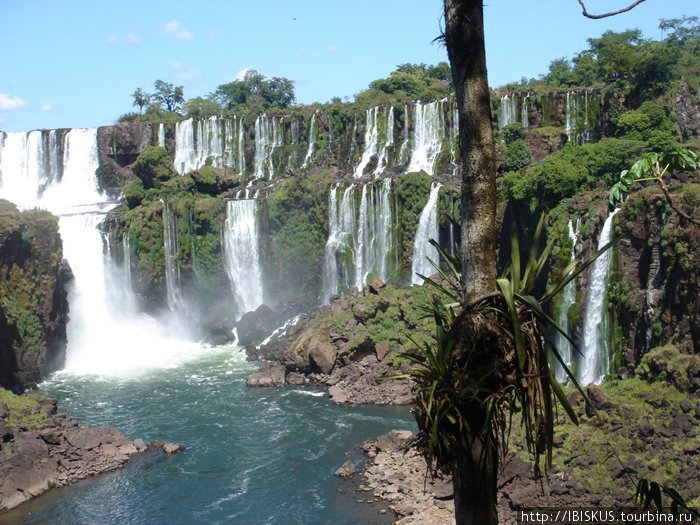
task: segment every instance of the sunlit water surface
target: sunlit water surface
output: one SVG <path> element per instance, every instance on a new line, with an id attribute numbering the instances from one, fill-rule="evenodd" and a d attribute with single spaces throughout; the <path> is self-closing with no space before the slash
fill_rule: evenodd
<path id="1" fill-rule="evenodd" d="M 251 389 L 245 385 L 246 375 L 255 370 L 255 364 L 245 363 L 240 348 L 208 348 L 188 362 L 166 368 L 154 369 L 129 376 L 108 377 L 59 373 L 41 386 L 42 393 L 59 399 L 59 409 L 86 425 L 115 427 L 132 439 L 140 437 L 147 442 L 154 439 L 185 444 L 187 451 L 169 457 L 151 450 L 130 463 L 125 469 L 52 491 L 0 517 L 0 523 L 123 524 L 184 523 L 265 524 L 331 524 L 390 523 L 390 513 L 380 515 L 377 507 L 354 501 L 369 495 L 354 492 L 333 473 L 350 456 L 356 463 L 362 459 L 358 446 L 369 437 L 375 437 L 394 429 L 414 429 L 414 425 L 406 407 L 376 407 L 344 408 L 331 405 L 324 391 L 310 387 Z"/>

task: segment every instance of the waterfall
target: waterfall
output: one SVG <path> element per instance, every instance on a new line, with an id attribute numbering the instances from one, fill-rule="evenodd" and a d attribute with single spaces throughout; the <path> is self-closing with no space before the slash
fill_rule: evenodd
<path id="1" fill-rule="evenodd" d="M 243 159 L 244 153 L 242 141 L 243 137 L 243 125 L 242 120 L 236 117 L 228 118 L 213 116 L 207 119 L 201 120 L 189 119 L 176 123 L 176 131 L 174 165 L 178 173 L 182 175 L 203 167 L 209 161 L 214 168 L 237 168 L 241 174 L 244 168 Z"/>
<path id="2" fill-rule="evenodd" d="M 315 132 L 316 124 L 316 120 L 317 112 L 314 112 L 311 119 L 309 133 L 308 149 L 305 158 L 301 167 L 303 169 L 307 168 L 312 157 L 314 152 L 316 137 L 316 130 Z"/>
<path id="3" fill-rule="evenodd" d="M 434 165 L 441 150 L 442 142 L 445 136 L 445 127 L 443 109 L 443 101 L 436 101 L 425 105 L 416 101 L 414 117 L 414 138 L 410 161 L 406 173 L 422 171 L 430 175 L 434 175 Z"/>
<path id="4" fill-rule="evenodd" d="M 593 264 L 589 279 L 588 291 L 585 306 L 583 326 L 582 359 L 578 376 L 579 382 L 583 385 L 601 382 L 608 369 L 608 349 L 607 345 L 608 333 L 607 312 L 605 308 L 606 291 L 612 257 L 611 250 L 606 250 Z M 598 244 L 598 250 L 611 240 L 612 220 L 619 208 L 609 214 L 604 223 Z"/>
<path id="5" fill-rule="evenodd" d="M 394 107 L 391 105 L 387 113 L 386 126 L 383 144 L 378 156 L 377 166 L 372 174 L 376 177 L 381 174 L 385 170 L 387 162 L 388 148 L 394 144 Z"/>
<path id="6" fill-rule="evenodd" d="M 358 208 L 356 195 L 357 187 L 352 185 L 341 192 L 339 185 L 332 187 L 329 196 L 329 234 L 325 250 L 323 278 L 323 300 L 326 304 L 332 295 L 342 293 L 353 287 L 361 288 L 366 285 L 370 276 L 376 276 L 386 281 L 393 270 L 392 255 L 394 245 L 392 212 L 390 203 L 391 179 L 384 179 L 383 181 L 362 186 Z"/>
<path id="7" fill-rule="evenodd" d="M 168 308 L 172 311 L 176 311 L 182 307 L 184 302 L 182 297 L 178 256 L 179 250 L 177 218 L 175 214 L 171 211 L 166 201 L 160 198 L 163 208 L 162 214 L 163 224 L 164 254 L 165 264 L 165 277 Z"/>
<path id="8" fill-rule="evenodd" d="M 438 225 L 437 206 L 439 191 L 441 184 L 437 183 L 433 183 L 427 204 L 421 213 L 417 230 L 415 235 L 412 266 L 412 284 L 423 284 L 423 279 L 417 275 L 420 273 L 425 276 L 429 276 L 435 273 L 435 269 L 428 260 L 429 257 L 435 264 L 439 263 L 439 255 L 435 247 L 430 244 L 430 239 L 438 240 Z"/>
<path id="9" fill-rule="evenodd" d="M 516 106 L 517 106 L 516 100 L 514 94 L 510 95 L 506 94 L 501 97 L 501 106 L 498 121 L 499 131 L 502 131 L 504 127 L 512 123 L 517 122 Z"/>
<path id="10" fill-rule="evenodd" d="M 136 311 L 133 295 L 125 288 L 127 265 L 120 272 L 115 270 L 112 259 L 106 255 L 104 239 L 98 228 L 107 212 L 117 204 L 99 191 L 95 173 L 98 167 L 97 142 L 97 129 L 71 129 L 66 133 L 60 147 L 56 131 L 9 134 L 11 150 L 6 139 L 0 140 L 0 165 L 3 171 L 0 197 L 12 200 L 10 192 L 33 199 L 18 203 L 23 208 L 45 208 L 59 216 L 59 229 L 63 244 L 63 255 L 70 265 L 74 278 L 68 286 L 70 317 L 67 327 L 66 369 L 74 373 L 118 374 L 128 370 L 141 371 L 151 367 L 166 366 L 199 350 L 199 345 L 175 340 L 171 335 L 182 329 L 182 325 L 165 326 Z M 42 162 L 25 163 L 28 158 L 41 158 L 40 148 L 49 145 L 48 159 L 49 175 L 41 171 Z M 26 140 L 30 134 L 42 133 L 47 140 Z M 22 170 L 8 169 L 19 165 L 26 166 Z M 125 258 L 130 253 L 127 240 Z"/>
<path id="11" fill-rule="evenodd" d="M 238 309 L 237 315 L 238 319 L 246 312 L 254 310 L 263 303 L 263 292 L 258 243 L 257 215 L 258 203 L 253 199 L 227 201 L 226 216 L 223 235 L 225 264 L 232 290 Z"/>
<path id="12" fill-rule="evenodd" d="M 377 154 L 378 142 L 378 118 L 379 106 L 367 109 L 363 153 L 359 163 L 356 167 L 353 174 L 354 178 L 359 178 L 363 176 L 364 170 L 369 163 L 372 157 Z"/>
<path id="13" fill-rule="evenodd" d="M 261 115 L 256 118 L 255 127 L 255 158 L 254 179 L 262 178 L 266 177 L 270 180 L 274 175 L 273 155 L 275 148 L 283 145 L 283 136 L 281 123 L 279 117 L 268 117 L 265 115 Z"/>
<path id="14" fill-rule="evenodd" d="M 572 279 L 561 291 L 558 298 L 558 312 L 556 320 L 558 326 L 565 331 L 571 337 L 568 315 L 569 309 L 576 303 L 576 279 Z M 573 349 L 571 345 L 565 337 L 557 332 L 555 340 L 555 344 L 560 356 L 566 365 L 570 368 L 572 363 Z M 575 228 L 571 219 L 568 222 L 568 234 L 571 241 L 571 248 L 570 261 L 574 260 L 580 225 L 580 217 L 576 222 Z M 556 379 L 561 382 L 567 381 L 567 377 L 558 361 L 554 364 Z"/>
<path id="15" fill-rule="evenodd" d="M 61 151 L 58 145 L 56 130 L 48 131 L 14 132 L 0 132 L 0 185 L 4 197 L 21 207 L 32 207 L 43 191 L 47 186 L 58 181 L 62 175 Z"/>
<path id="16" fill-rule="evenodd" d="M 459 111 L 456 102 L 452 102 L 451 105 L 452 109 L 451 114 L 451 119 L 449 127 L 449 137 L 450 161 L 453 167 L 452 172 L 453 176 L 457 174 L 459 167 L 457 162 L 456 153 L 459 146 Z"/>
<path id="17" fill-rule="evenodd" d="M 566 95 L 565 120 L 565 132 L 569 141 L 577 143 L 579 139 L 578 135 L 577 122 L 579 111 L 578 95 L 574 92 L 568 91 Z"/>
<path id="18" fill-rule="evenodd" d="M 521 113 L 521 122 L 523 129 L 527 129 L 529 125 L 529 117 L 528 98 L 530 97 L 529 93 L 522 98 Z"/>
<path id="19" fill-rule="evenodd" d="M 165 132 L 164 125 L 163 123 L 159 123 L 158 128 L 158 145 L 161 147 L 165 148 L 166 143 L 165 140 Z"/>
<path id="20" fill-rule="evenodd" d="M 409 159 L 410 135 L 410 120 L 409 105 L 405 103 L 404 108 L 404 118 L 403 139 L 402 143 L 400 147 L 397 163 L 401 165 L 408 163 Z"/>

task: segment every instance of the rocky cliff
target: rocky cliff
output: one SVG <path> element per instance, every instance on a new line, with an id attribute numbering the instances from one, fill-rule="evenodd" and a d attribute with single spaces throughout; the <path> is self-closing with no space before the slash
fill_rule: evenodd
<path id="1" fill-rule="evenodd" d="M 20 212 L 9 201 L 0 201 L 0 385 L 12 390 L 21 391 L 36 384 L 48 371 L 62 367 L 65 352 L 68 305 L 64 286 L 71 272 L 62 262 L 62 247 L 58 229 L 58 218 L 45 211 L 32 210 Z"/>

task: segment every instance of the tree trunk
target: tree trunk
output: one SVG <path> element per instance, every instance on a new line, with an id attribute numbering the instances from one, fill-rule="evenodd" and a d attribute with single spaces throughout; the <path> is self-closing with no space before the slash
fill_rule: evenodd
<path id="1" fill-rule="evenodd" d="M 481 439 L 475 438 L 468 450 L 458 450 L 455 468 L 453 474 L 453 483 L 455 510 L 456 525 L 498 525 L 497 506 L 497 492 L 498 458 L 497 450 L 493 445 L 485 447 Z"/>
<path id="2" fill-rule="evenodd" d="M 482 0 L 444 0 L 445 20 L 445 42 L 451 66 L 459 114 L 459 138 L 462 167 L 461 227 L 462 279 L 466 302 L 479 295 L 493 291 L 496 277 L 495 256 L 496 186 L 496 164 L 484 43 L 483 10 Z"/>
<path id="3" fill-rule="evenodd" d="M 496 164 L 484 43 L 483 10 L 482 0 L 444 0 L 445 22 L 445 42 L 451 66 L 459 114 L 459 139 L 462 164 L 461 233 L 462 279 L 465 304 L 475 297 L 491 292 L 495 289 L 496 267 L 495 249 L 496 215 Z M 455 498 L 455 516 L 457 525 L 497 525 L 497 489 L 498 455 L 494 444 L 484 445 L 488 437 L 480 433 L 468 436 L 467 442 L 472 444 L 467 449 L 457 450 L 453 479 Z"/>

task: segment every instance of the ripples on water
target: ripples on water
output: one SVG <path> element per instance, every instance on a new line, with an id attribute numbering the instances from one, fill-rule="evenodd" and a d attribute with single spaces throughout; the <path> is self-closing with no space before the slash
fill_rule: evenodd
<path id="1" fill-rule="evenodd" d="M 394 428 L 414 428 L 406 407 L 383 407 L 342 408 L 330 404 L 324 391 L 312 388 L 247 388 L 244 379 L 257 365 L 246 363 L 239 348 L 213 348 L 194 360 L 173 368 L 156 369 L 129 376 L 113 377 L 58 374 L 42 385 L 41 392 L 59 399 L 59 408 L 85 425 L 116 427 L 132 439 L 142 437 L 146 442 L 155 439 L 185 444 L 187 451 L 169 457 L 150 451 L 130 463 L 125 469 L 47 493 L 0 518 L 0 523 L 123 524 L 183 523 L 262 524 L 327 524 L 389 523 L 390 517 L 377 515 L 376 508 L 353 502 L 357 495 L 339 494 L 339 487 L 350 488 L 338 480 L 333 472 L 346 460 L 347 451 L 356 462 L 361 456 L 357 448 L 367 437 L 375 437 Z"/>

